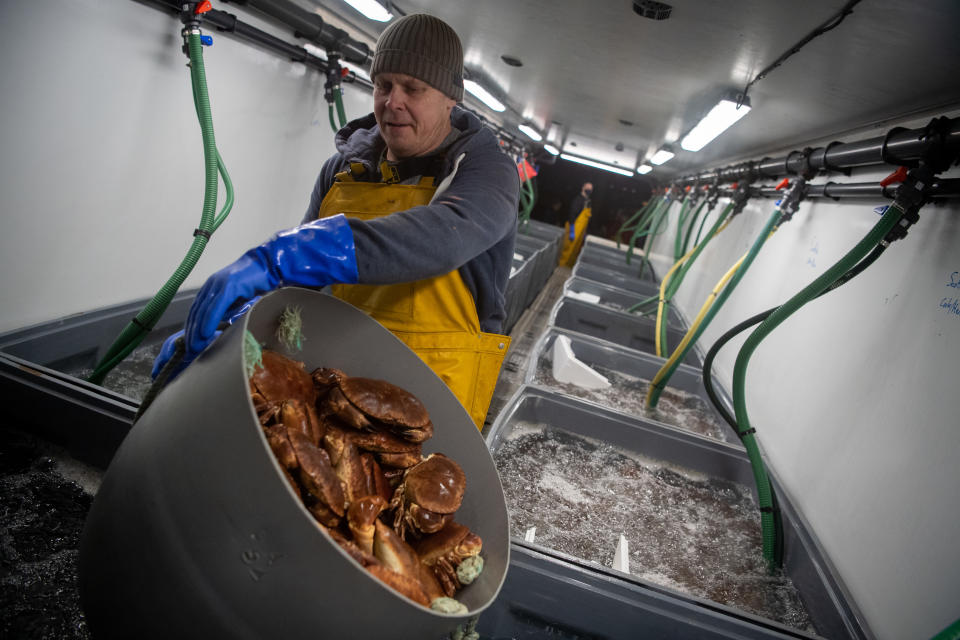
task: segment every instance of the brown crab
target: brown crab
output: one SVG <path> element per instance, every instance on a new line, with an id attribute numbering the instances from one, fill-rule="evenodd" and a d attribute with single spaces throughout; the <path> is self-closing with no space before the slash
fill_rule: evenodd
<path id="1" fill-rule="evenodd" d="M 311 373 L 316 389 L 321 393 L 326 393 L 326 403 L 335 414 L 348 425 L 361 431 L 373 431 L 381 425 L 407 441 L 420 443 L 432 436 L 433 426 L 426 408 L 413 394 L 387 381 L 361 377 L 348 376 L 338 369 L 320 368 Z"/>
<path id="2" fill-rule="evenodd" d="M 323 445 L 329 455 L 335 471 L 341 481 L 348 506 L 357 499 L 371 495 L 378 495 L 387 503 L 392 495 L 392 490 L 383 471 L 372 454 L 359 448 L 354 440 L 352 430 L 348 430 L 335 425 L 327 425 Z"/>
<path id="3" fill-rule="evenodd" d="M 438 532 L 449 521 L 460 506 L 465 490 L 465 475 L 461 467 L 453 460 L 442 454 L 435 453 L 430 455 L 421 462 L 407 470 L 401 483 L 394 492 L 390 505 L 394 512 L 393 526 L 403 540 L 412 532 L 416 536 Z"/>
<path id="4" fill-rule="evenodd" d="M 327 526 L 336 526 L 345 513 L 345 498 L 340 480 L 334 470 L 327 452 L 314 444 L 301 432 L 287 428 L 287 437 L 297 460 L 297 476 L 302 486 L 314 501 L 307 508 L 318 521 Z"/>
<path id="5" fill-rule="evenodd" d="M 307 373 L 303 363 L 286 357 L 274 351 L 266 349 L 262 351 L 262 365 L 254 368 L 254 372 L 249 381 L 251 398 L 261 424 L 266 425 L 277 420 L 286 422 L 292 426 L 293 422 L 316 444 L 322 436 L 322 428 L 315 409 L 318 392 L 309 373 Z"/>
<path id="6" fill-rule="evenodd" d="M 352 430 L 351 439 L 361 449 L 372 453 L 383 466 L 403 469 L 413 466 L 422 460 L 422 444 L 410 442 L 384 430 L 377 430 L 368 432 Z"/>
<path id="7" fill-rule="evenodd" d="M 373 545 L 374 555 L 390 573 L 379 571 L 371 571 L 380 579 L 407 596 L 425 606 L 429 606 L 430 600 L 425 591 L 421 582 L 421 564 L 419 558 L 410 545 L 397 535 L 397 533 L 378 518 L 375 522 L 375 531 Z"/>
<path id="8" fill-rule="evenodd" d="M 445 596 L 452 597 L 463 586 L 457 574 L 457 567 L 467 558 L 478 555 L 482 549 L 482 539 L 464 526 L 451 520 L 439 531 L 423 538 L 414 544 L 414 548 L 424 566 L 429 568 L 441 585 Z"/>

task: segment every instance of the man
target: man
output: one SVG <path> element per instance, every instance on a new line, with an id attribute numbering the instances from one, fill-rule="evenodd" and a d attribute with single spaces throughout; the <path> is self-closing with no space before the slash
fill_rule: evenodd
<path id="1" fill-rule="evenodd" d="M 218 326 L 254 297 L 281 286 L 333 287 L 333 294 L 370 313 L 421 356 L 450 387 L 481 428 L 510 339 L 499 334 L 505 315 L 505 291 L 512 261 L 520 183 L 514 163 L 501 152 L 495 136 L 472 114 L 456 106 L 463 93 L 462 45 L 450 26 L 432 15 L 407 15 L 388 26 L 377 42 L 370 74 L 374 84 L 374 113 L 349 123 L 336 136 L 337 153 L 322 166 L 302 225 L 280 233 L 215 274 L 202 287 L 188 317 L 184 336 L 188 362 L 214 339 Z M 166 345 L 153 370 L 158 371 L 173 350 Z"/>
<path id="2" fill-rule="evenodd" d="M 562 247 L 558 261 L 561 266 L 573 266 L 583 242 L 591 214 L 591 197 L 593 186 L 591 182 L 585 182 L 582 186 L 580 193 L 572 200 L 568 212 L 566 224 L 567 235 Z"/>

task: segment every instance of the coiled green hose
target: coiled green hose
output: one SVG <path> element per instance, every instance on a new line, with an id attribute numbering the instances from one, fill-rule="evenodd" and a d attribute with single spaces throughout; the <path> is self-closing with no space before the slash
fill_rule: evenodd
<path id="1" fill-rule="evenodd" d="M 206 82 L 199 30 L 187 35 L 194 103 L 202 133 L 205 165 L 205 194 L 200 223 L 186 256 L 174 273 L 139 313 L 120 333 L 87 380 L 96 384 L 101 384 L 108 372 L 131 353 L 155 325 L 184 281 L 198 261 L 210 237 L 228 215 L 234 200 L 233 186 L 216 147 Z M 226 201 L 219 215 L 214 217 L 218 187 L 218 173 L 223 176 L 226 195 Z"/>

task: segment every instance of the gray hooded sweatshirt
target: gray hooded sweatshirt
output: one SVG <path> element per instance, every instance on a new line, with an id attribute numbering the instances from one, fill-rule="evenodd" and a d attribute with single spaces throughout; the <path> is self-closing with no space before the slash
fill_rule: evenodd
<path id="1" fill-rule="evenodd" d="M 354 239 L 360 284 L 389 284 L 421 280 L 458 270 L 475 303 L 482 331 L 500 334 L 505 316 L 505 293 L 511 268 L 516 232 L 519 191 L 519 176 L 515 165 L 499 148 L 498 140 L 473 114 L 456 106 L 451 113 L 452 134 L 432 156 L 439 156 L 438 194 L 431 203 L 370 221 L 349 219 Z M 337 133 L 335 141 L 338 152 L 326 161 L 316 182 L 303 222 L 316 219 L 323 199 L 333 184 L 335 174 L 348 168 L 350 163 L 361 162 L 370 181 L 381 181 L 379 163 L 385 147 L 373 114 L 350 122 Z M 452 174 L 452 178 L 444 190 L 442 182 Z"/>

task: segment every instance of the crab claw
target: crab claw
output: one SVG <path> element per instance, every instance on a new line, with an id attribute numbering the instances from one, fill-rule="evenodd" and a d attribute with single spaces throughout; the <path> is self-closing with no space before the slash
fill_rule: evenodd
<path id="1" fill-rule="evenodd" d="M 425 592 L 421 583 L 421 564 L 417 555 L 410 546 L 403 540 L 387 525 L 377 518 L 375 525 L 374 544 L 373 548 L 375 557 L 382 562 L 385 568 L 395 575 L 388 575 L 371 571 L 382 580 L 405 595 L 425 606 L 429 605 L 430 600 Z"/>
<path id="2" fill-rule="evenodd" d="M 355 543 L 364 553 L 373 554 L 375 528 L 375 524 L 379 515 L 386 506 L 386 502 L 382 497 L 375 495 L 368 495 L 353 502 L 347 510 L 347 522 Z"/>

